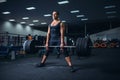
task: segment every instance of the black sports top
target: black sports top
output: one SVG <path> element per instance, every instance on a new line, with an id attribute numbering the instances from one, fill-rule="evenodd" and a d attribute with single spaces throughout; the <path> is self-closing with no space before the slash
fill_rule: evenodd
<path id="1" fill-rule="evenodd" d="M 61 41 L 60 36 L 61 36 L 60 29 L 60 23 L 61 23 L 60 21 L 57 25 L 53 26 L 50 25 L 50 43 L 53 42 L 59 42 L 60 44 L 60 39 Z"/>

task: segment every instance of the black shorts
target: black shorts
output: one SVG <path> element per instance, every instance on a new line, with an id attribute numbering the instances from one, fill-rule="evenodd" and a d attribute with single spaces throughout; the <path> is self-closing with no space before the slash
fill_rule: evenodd
<path id="1" fill-rule="evenodd" d="M 61 53 L 65 55 L 65 57 L 69 56 L 69 54 L 67 50 L 67 48 L 63 48 L 63 51 L 61 51 L 60 45 L 60 41 L 58 42 L 51 42 L 50 41 L 49 46 L 60 46 L 58 47 L 48 47 L 48 50 L 46 50 L 45 54 L 48 56 L 51 51 L 52 53 L 55 48 L 59 53 Z"/>

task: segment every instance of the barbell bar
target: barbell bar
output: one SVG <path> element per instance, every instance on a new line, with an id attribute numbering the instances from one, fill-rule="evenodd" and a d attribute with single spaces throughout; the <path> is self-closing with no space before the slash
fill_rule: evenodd
<path id="1" fill-rule="evenodd" d="M 63 46 L 63 48 L 76 48 L 76 46 Z M 46 46 L 34 46 L 37 48 L 45 48 Z M 47 46 L 52 48 L 58 47 L 57 48 L 62 47 L 60 46 Z M 90 46 L 88 47 L 93 48 L 95 46 Z"/>

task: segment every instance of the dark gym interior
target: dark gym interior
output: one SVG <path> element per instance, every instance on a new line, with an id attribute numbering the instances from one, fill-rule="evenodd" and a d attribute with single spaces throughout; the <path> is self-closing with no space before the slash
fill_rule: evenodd
<path id="1" fill-rule="evenodd" d="M 63 0 L 26 0 L 0 0 L 0 80 L 120 80 L 120 42 L 120 0 Z M 39 47 L 45 45 L 48 28 L 48 26 L 52 21 L 52 11 L 59 11 L 59 18 L 65 26 L 65 31 L 64 40 L 67 47 L 67 51 L 70 56 L 73 65 L 76 72 L 71 73 L 68 66 L 66 63 L 64 55 L 62 54 L 55 48 L 53 52 L 51 52 L 48 58 L 44 67 L 36 68 L 36 64 L 40 62 L 45 52 L 45 47 Z"/>

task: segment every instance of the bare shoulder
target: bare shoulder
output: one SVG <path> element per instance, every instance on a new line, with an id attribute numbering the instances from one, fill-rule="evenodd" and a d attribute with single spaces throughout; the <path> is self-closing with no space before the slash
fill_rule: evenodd
<path id="1" fill-rule="evenodd" d="M 64 23 L 62 22 L 59 23 L 61 24 L 59 25 L 64 26 Z"/>

